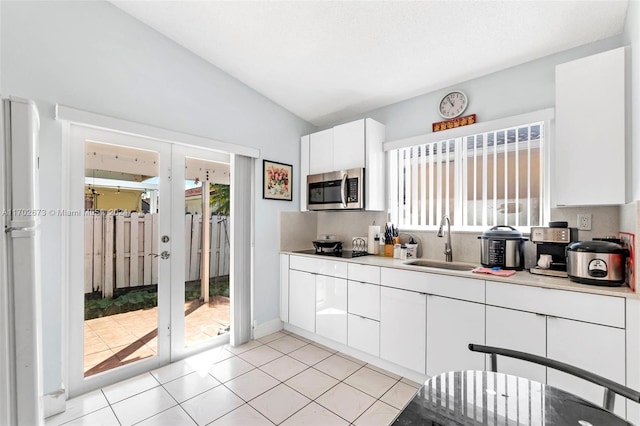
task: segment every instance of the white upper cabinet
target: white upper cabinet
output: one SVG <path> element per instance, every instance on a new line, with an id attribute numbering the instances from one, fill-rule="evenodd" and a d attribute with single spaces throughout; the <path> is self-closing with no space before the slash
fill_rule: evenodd
<path id="1" fill-rule="evenodd" d="M 365 168 L 365 120 L 356 121 L 340 125 L 333 128 L 333 136 L 334 148 L 333 157 L 334 159 L 333 170 L 347 170 L 355 168 Z"/>
<path id="2" fill-rule="evenodd" d="M 300 211 L 307 211 L 307 175 L 360 168 L 365 168 L 365 183 L 364 188 L 365 210 L 376 211 L 386 211 L 385 178 L 386 169 L 385 156 L 382 146 L 385 136 L 385 126 L 377 121 L 367 118 L 339 125 L 332 128 L 301 137 L 300 185 L 301 189 Z"/>
<path id="3" fill-rule="evenodd" d="M 309 174 L 316 174 L 334 171 L 334 150 L 333 129 L 329 129 L 309 135 Z M 305 177 L 305 184 L 306 182 L 306 175 Z"/>
<path id="4" fill-rule="evenodd" d="M 616 205 L 625 203 L 625 49 L 624 47 L 558 65 L 555 72 L 556 95 L 555 125 L 556 129 L 552 147 L 551 201 L 553 206 L 596 205 Z"/>

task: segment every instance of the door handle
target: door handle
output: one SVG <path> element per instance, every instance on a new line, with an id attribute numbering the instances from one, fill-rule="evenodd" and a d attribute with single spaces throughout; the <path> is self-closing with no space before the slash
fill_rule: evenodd
<path id="1" fill-rule="evenodd" d="M 343 176 L 341 183 L 341 201 L 344 208 L 348 207 L 347 206 L 346 197 L 346 182 L 348 176 L 346 172 Z"/>
<path id="2" fill-rule="evenodd" d="M 162 253 L 158 254 L 154 253 L 150 253 L 149 256 L 158 257 L 159 257 L 164 260 L 168 259 L 170 257 L 170 253 L 167 251 L 163 251 Z"/>

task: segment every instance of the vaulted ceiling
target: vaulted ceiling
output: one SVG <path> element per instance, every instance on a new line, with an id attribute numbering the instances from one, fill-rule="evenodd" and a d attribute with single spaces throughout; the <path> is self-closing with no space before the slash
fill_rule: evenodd
<path id="1" fill-rule="evenodd" d="M 322 126 L 377 108 L 568 49 L 620 34 L 623 30 L 628 0 L 582 1 L 573 0 L 444 1 L 149 1 L 111 1 L 118 7 L 307 121 Z"/>

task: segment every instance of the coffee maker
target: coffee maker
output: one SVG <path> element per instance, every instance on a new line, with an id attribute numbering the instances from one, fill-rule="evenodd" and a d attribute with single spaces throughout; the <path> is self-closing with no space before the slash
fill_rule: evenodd
<path id="1" fill-rule="evenodd" d="M 569 228 L 567 222 L 550 222 L 548 227 L 531 227 L 531 241 L 536 244 L 536 266 L 530 269 L 531 273 L 535 274 L 559 277 L 567 277 L 566 248 L 570 242 L 577 241 L 579 231 L 575 228 Z"/>

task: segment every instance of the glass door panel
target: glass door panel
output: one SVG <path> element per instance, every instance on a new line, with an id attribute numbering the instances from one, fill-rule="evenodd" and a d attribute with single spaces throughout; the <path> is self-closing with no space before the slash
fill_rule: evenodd
<path id="1" fill-rule="evenodd" d="M 140 360 L 155 356 L 158 351 L 158 270 L 159 198 L 159 154 L 155 151 L 85 140 L 84 228 L 84 376 L 87 377 Z"/>
<path id="2" fill-rule="evenodd" d="M 181 217 L 181 224 L 174 220 L 174 227 L 182 233 L 175 236 L 185 243 L 181 265 L 175 265 L 176 269 L 182 266 L 184 273 L 181 280 L 182 286 L 174 286 L 173 293 L 176 299 L 182 300 L 183 307 L 174 306 L 172 344 L 172 355 L 178 356 L 203 346 L 216 344 L 228 338 L 230 327 L 229 268 L 230 258 L 229 217 L 229 168 L 228 155 L 185 147 L 174 147 L 174 170 L 185 171 L 178 181 L 178 174 L 174 172 L 174 203 L 179 203 L 178 193 L 184 194 L 181 212 L 174 211 L 174 215 Z M 177 327 L 182 333 L 175 333 Z M 181 259 L 174 259 L 175 264 Z"/>

